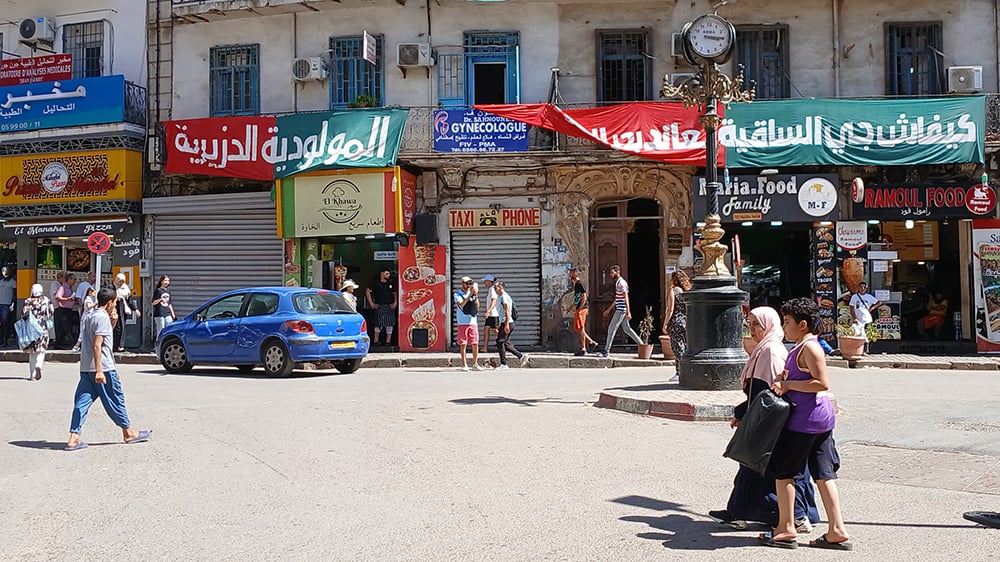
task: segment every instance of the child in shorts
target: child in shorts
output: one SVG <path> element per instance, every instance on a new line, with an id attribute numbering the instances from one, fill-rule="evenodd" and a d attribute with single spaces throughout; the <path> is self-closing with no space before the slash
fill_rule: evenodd
<path id="1" fill-rule="evenodd" d="M 841 511 L 836 478 L 840 463 L 832 433 L 835 425 L 835 412 L 828 396 L 817 394 L 829 389 L 829 379 L 823 351 L 816 338 L 820 322 L 818 305 L 809 298 L 796 298 L 785 303 L 781 309 L 785 339 L 797 343 L 789 353 L 781 379 L 773 381 L 772 390 L 795 405 L 773 451 L 768 470 L 775 477 L 780 521 L 772 532 L 760 535 L 760 540 L 768 546 L 783 548 L 798 548 L 794 514 L 795 493 L 794 479 L 803 473 L 807 465 L 819 491 L 828 522 L 828 531 L 821 537 L 809 542 L 810 547 L 838 550 L 851 550 L 853 546 L 846 531 Z"/>

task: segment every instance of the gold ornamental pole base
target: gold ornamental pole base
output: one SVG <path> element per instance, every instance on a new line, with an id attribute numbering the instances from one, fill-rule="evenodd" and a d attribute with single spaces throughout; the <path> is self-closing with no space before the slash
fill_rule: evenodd
<path id="1" fill-rule="evenodd" d="M 702 252 L 704 256 L 703 263 L 699 275 L 713 277 L 728 277 L 732 275 L 725 262 L 724 257 L 729 247 L 719 242 L 726 233 L 721 225 L 721 217 L 715 213 L 706 217 L 704 226 L 702 230 Z"/>

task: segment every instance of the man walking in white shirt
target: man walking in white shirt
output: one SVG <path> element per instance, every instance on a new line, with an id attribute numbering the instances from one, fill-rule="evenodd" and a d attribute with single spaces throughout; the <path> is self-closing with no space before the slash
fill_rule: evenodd
<path id="1" fill-rule="evenodd" d="M 610 278 L 615 282 L 615 300 L 603 313 L 604 318 L 610 315 L 613 309 L 614 313 L 609 324 L 604 352 L 597 352 L 598 356 L 605 357 L 609 355 L 617 330 L 621 327 L 624 333 L 638 345 L 643 342 L 628 323 L 631 317 L 628 282 L 621 275 L 619 265 L 613 265 L 609 271 Z"/>

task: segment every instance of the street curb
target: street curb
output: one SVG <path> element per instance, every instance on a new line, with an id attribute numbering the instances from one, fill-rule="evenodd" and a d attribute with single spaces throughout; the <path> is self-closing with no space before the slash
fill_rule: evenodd
<path id="1" fill-rule="evenodd" d="M 696 404 L 689 402 L 678 402 L 647 400 L 636 398 L 620 396 L 602 392 L 595 404 L 596 407 L 612 409 L 634 414 L 647 415 L 682 421 L 728 421 L 732 418 L 733 404 Z"/>

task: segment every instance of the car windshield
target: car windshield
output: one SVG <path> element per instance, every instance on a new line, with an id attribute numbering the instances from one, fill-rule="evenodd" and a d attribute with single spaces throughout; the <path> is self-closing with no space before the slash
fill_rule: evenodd
<path id="1" fill-rule="evenodd" d="M 294 308 L 300 313 L 313 314 L 324 314 L 355 313 L 354 309 L 340 293 L 319 292 L 315 293 L 299 294 L 294 296 L 293 301 Z"/>

